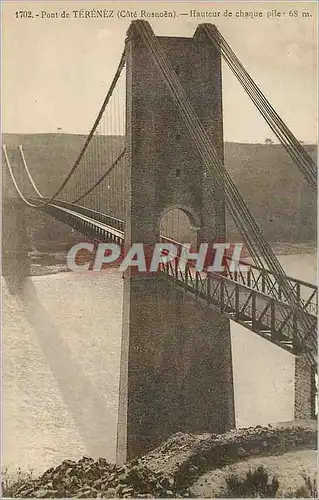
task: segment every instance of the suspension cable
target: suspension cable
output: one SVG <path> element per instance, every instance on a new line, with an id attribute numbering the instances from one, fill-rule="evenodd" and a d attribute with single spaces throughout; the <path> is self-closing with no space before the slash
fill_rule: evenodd
<path id="1" fill-rule="evenodd" d="M 83 194 L 71 202 L 72 203 L 76 203 L 81 200 L 93 191 L 97 186 L 101 184 L 104 179 L 111 173 L 125 154 L 125 147 L 124 149 L 112 164 L 100 178 L 96 183 L 92 186 Z"/>
<path id="2" fill-rule="evenodd" d="M 120 160 L 124 157 L 126 151 L 124 147 L 124 149 L 118 156 L 113 163 L 97 181 L 87 191 L 77 198 L 71 201 L 70 203 L 76 203 L 84 198 L 92 192 L 97 186 L 101 184 L 114 169 L 118 164 Z M 22 193 L 14 176 L 12 167 L 9 160 L 6 149 L 6 145 L 3 145 L 3 149 L 6 161 L 11 178 L 18 193 L 25 203 L 26 202 L 29 206 L 35 207 L 30 201 L 26 199 Z M 41 198 L 45 198 L 44 197 L 37 187 L 30 175 L 30 181 L 32 181 L 33 187 L 37 193 Z M 24 161 L 23 164 L 25 169 L 27 173 L 29 172 L 26 161 Z M 46 203 L 45 204 L 37 205 L 36 208 L 42 208 Z"/>
<path id="3" fill-rule="evenodd" d="M 25 198 L 18 185 L 14 176 L 11 164 L 7 153 L 6 147 L 3 143 L 2 147 L 7 167 L 11 178 L 15 188 L 17 192 L 21 198 L 27 205 L 32 207 L 35 208 L 39 208 L 39 205 L 35 205 L 32 203 L 26 198 Z"/>
<path id="4" fill-rule="evenodd" d="M 35 206 L 36 208 L 47 205 L 53 201 L 61 192 L 72 176 L 80 164 L 85 152 L 87 149 L 97 128 L 113 92 L 118 80 L 125 65 L 125 49 L 124 49 L 116 72 L 108 92 L 103 103 L 95 121 L 91 130 L 73 166 L 64 180 L 57 191 L 48 199 L 40 204 Z"/>
<path id="5" fill-rule="evenodd" d="M 312 189 L 317 191 L 317 168 L 314 162 L 310 156 L 276 112 L 239 60 L 227 42 L 215 26 L 208 24 L 202 24 L 203 28 L 208 38 L 219 52 L 239 81 L 250 98 L 280 141 L 298 167 Z"/>
<path id="6" fill-rule="evenodd" d="M 22 145 L 19 145 L 18 147 L 23 164 L 24 167 L 30 181 L 33 187 L 37 194 L 40 198 L 43 198 L 43 196 L 39 190 L 38 189 L 30 173 L 25 157 L 23 150 Z"/>

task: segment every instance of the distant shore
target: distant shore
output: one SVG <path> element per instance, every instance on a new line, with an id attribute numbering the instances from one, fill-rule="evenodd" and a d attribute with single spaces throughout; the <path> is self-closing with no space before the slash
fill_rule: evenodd
<path id="1" fill-rule="evenodd" d="M 58 252 L 44 253 L 30 253 L 30 276 L 42 276 L 66 272 L 69 272 L 66 261 L 66 251 L 56 251 Z M 317 251 L 317 246 L 315 241 L 298 243 L 286 242 L 281 242 L 271 243 L 271 246 L 274 252 L 277 256 L 284 255 L 294 255 L 315 254 Z"/>

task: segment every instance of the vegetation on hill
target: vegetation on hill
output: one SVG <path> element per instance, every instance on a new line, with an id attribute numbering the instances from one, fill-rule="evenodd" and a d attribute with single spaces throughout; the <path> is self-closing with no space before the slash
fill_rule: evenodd
<path id="1" fill-rule="evenodd" d="M 259 224 L 265 237 L 270 241 L 285 241 L 304 242 L 316 239 L 316 197 L 310 190 L 297 168 L 281 145 L 271 144 L 247 144 L 225 143 L 225 165 L 252 213 Z M 41 191 L 46 195 L 50 194 L 59 186 L 74 162 L 85 140 L 85 135 L 58 134 L 4 134 L 3 141 L 9 152 L 15 150 L 19 144 L 22 144 L 29 167 Z M 229 215 L 227 221 L 228 236 L 232 239 L 236 238 L 237 232 Z M 117 137 L 112 139 L 119 152 L 123 148 L 124 137 Z M 316 159 L 317 151 L 317 146 L 305 146 L 311 156 Z M 9 192 L 7 178 L 5 174 L 4 185 L 4 195 Z M 95 136 L 94 140 L 98 141 L 102 139 Z M 107 144 L 103 138 L 105 149 Z"/>

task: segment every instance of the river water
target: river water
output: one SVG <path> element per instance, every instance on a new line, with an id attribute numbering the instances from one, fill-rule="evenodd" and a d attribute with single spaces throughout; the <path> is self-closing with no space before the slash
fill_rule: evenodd
<path id="1" fill-rule="evenodd" d="M 19 296 L 11 294 L 3 282 L 3 439 L 3 465 L 12 468 L 33 469 L 37 474 L 67 458 L 78 459 L 85 454 L 97 457 L 102 456 L 113 462 L 115 457 L 122 308 L 123 281 L 118 270 L 110 269 L 100 273 L 61 273 L 31 277 L 26 280 L 23 292 Z M 243 426 L 293 420 L 294 365 L 294 357 L 290 354 L 231 321 L 236 421 L 237 426 Z M 316 254 L 309 252 L 278 256 L 288 275 L 316 283 Z"/>

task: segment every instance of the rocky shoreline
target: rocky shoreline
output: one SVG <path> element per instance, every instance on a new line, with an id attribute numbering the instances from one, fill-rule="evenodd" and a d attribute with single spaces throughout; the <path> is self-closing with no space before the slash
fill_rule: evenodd
<path id="1" fill-rule="evenodd" d="M 179 433 L 169 438 L 160 446 L 142 458 L 133 460 L 122 466 L 111 464 L 102 458 L 95 461 L 89 457 L 83 457 L 80 461 L 65 460 L 57 467 L 48 469 L 39 479 L 27 481 L 23 484 L 11 489 L 11 496 L 18 498 L 113 498 L 179 498 L 192 496 L 191 486 L 202 475 L 209 470 L 221 468 L 226 465 L 258 456 L 281 455 L 293 450 L 316 449 L 317 441 L 316 422 L 310 422 L 297 425 L 296 423 L 284 425 L 263 427 L 259 426 L 243 429 L 233 430 L 221 435 L 212 434 L 194 435 Z"/>

